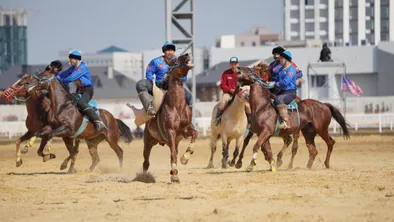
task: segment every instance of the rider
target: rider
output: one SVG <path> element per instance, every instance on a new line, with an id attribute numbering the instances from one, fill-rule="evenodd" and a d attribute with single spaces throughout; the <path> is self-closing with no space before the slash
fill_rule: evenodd
<path id="1" fill-rule="evenodd" d="M 286 50 L 281 53 L 279 59 L 281 68 L 278 70 L 278 74 L 275 80 L 267 83 L 272 87 L 278 89 L 276 92 L 276 97 L 274 101 L 277 106 L 280 116 L 283 120 L 278 129 L 285 129 L 290 128 L 290 125 L 287 108 L 287 105 L 291 102 L 296 98 L 296 68 L 291 64 L 292 60 L 292 55 L 290 51 Z"/>
<path id="2" fill-rule="evenodd" d="M 174 44 L 166 42 L 162 47 L 163 56 L 160 56 L 152 60 L 148 65 L 146 71 L 146 79 L 142 79 L 137 82 L 136 87 L 137 92 L 140 99 L 144 108 L 149 116 L 153 116 L 156 114 L 156 110 L 153 107 L 152 100 L 153 102 L 153 84 L 153 80 L 155 75 L 155 83 L 157 87 L 166 90 L 168 89 L 168 83 L 165 77 L 169 69 L 169 64 L 166 62 L 175 59 L 175 55 L 176 48 Z M 185 88 L 184 89 L 186 99 L 186 103 L 192 108 L 192 95 L 190 91 Z M 187 76 L 183 77 L 183 81 L 186 82 Z"/>
<path id="3" fill-rule="evenodd" d="M 286 50 L 281 46 L 276 46 L 278 47 L 273 48 L 272 53 L 274 60 L 274 61 L 270 63 L 269 68 L 270 73 L 271 71 L 271 79 L 272 81 L 276 81 L 278 74 L 279 71 L 281 67 L 279 59 L 280 54 Z M 298 85 L 303 82 L 302 78 L 303 74 L 301 69 L 299 69 L 297 65 L 293 62 L 291 62 L 291 64 L 295 69 L 296 67 L 296 84 Z"/>
<path id="4" fill-rule="evenodd" d="M 94 109 L 87 104 L 92 98 L 94 91 L 94 85 L 88 68 L 86 64 L 81 61 L 82 57 L 79 51 L 72 51 L 69 55 L 69 62 L 71 67 L 64 71 L 60 73 L 56 76 L 65 86 L 68 92 L 69 90 L 69 83 L 74 82 L 76 83 L 77 87 L 76 93 L 81 95 L 81 98 L 77 101 L 77 106 L 84 115 L 88 116 L 93 123 L 97 132 L 101 132 L 105 124 L 100 120 L 99 116 L 95 113 Z M 55 65 L 56 61 L 53 61 L 50 66 Z"/>
<path id="5" fill-rule="evenodd" d="M 223 91 L 222 98 L 218 107 L 218 109 L 215 121 L 215 125 L 218 125 L 220 121 L 220 118 L 224 111 L 226 107 L 227 103 L 231 98 L 237 86 L 237 81 L 238 73 L 234 71 L 239 66 L 239 62 L 237 57 L 231 57 L 229 63 L 230 69 L 225 70 L 222 74 L 221 80 L 220 87 Z M 250 120 L 251 111 L 250 108 L 249 103 L 247 103 L 245 109 L 248 120 L 248 123 Z"/>

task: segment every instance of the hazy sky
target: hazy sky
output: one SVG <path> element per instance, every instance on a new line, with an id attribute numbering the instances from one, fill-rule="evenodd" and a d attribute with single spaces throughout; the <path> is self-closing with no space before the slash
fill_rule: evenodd
<path id="1" fill-rule="evenodd" d="M 164 0 L 0 0 L 0 5 L 4 8 L 27 8 L 30 13 L 28 17 L 28 58 L 29 64 L 47 63 L 58 58 L 58 51 L 76 48 L 86 52 L 94 52 L 111 45 L 116 45 L 131 51 L 140 51 L 146 49 L 160 48 L 165 41 Z M 283 0 L 195 0 L 195 16 L 196 34 L 195 39 L 197 47 L 214 45 L 216 36 L 227 34 L 239 34 L 247 31 L 251 28 L 257 26 L 266 26 L 273 32 L 281 32 L 283 25 Z"/>

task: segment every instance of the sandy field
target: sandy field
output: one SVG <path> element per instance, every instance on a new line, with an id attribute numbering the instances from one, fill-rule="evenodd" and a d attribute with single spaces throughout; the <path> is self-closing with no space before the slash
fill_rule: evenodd
<path id="1" fill-rule="evenodd" d="M 394 221 L 394 136 L 353 136 L 348 142 L 339 137 L 335 137 L 336 142 L 331 159 L 331 169 L 325 169 L 323 163 L 327 147 L 320 138 L 316 139 L 319 153 L 311 170 L 306 169 L 308 154 L 303 138 L 300 139 L 300 147 L 294 163 L 294 169 L 286 170 L 291 150 L 287 150 L 284 155 L 284 165 L 276 173 L 268 172 L 269 166 L 260 151 L 258 164 L 253 172 L 247 174 L 245 170 L 251 158 L 251 144 L 246 152 L 243 169 L 230 168 L 225 170 L 220 169 L 221 147 L 217 152 L 215 158 L 215 169 L 206 169 L 210 152 L 208 139 L 199 139 L 195 147 L 195 152 L 187 166 L 179 165 L 180 184 L 170 184 L 170 160 L 168 147 L 157 146 L 152 150 L 150 171 L 155 177 L 157 183 L 130 182 L 142 168 L 143 141 L 134 140 L 131 145 L 121 144 L 125 152 L 124 169 L 120 171 L 115 153 L 103 142 L 99 148 L 101 162 L 93 173 L 86 172 L 91 163 L 86 144 L 82 142 L 76 166 L 77 173 L 69 175 L 59 170 L 60 164 L 68 154 L 63 144 L 57 143 L 53 145 L 52 152 L 56 153 L 57 158 L 44 163 L 36 154 L 38 143 L 23 157 L 24 163 L 20 168 L 15 168 L 14 145 L 0 145 L 0 221 L 234 221 Z M 282 145 L 281 139 L 273 138 L 271 142 L 275 157 Z M 184 140 L 180 147 L 180 155 L 185 151 L 188 141 Z"/>

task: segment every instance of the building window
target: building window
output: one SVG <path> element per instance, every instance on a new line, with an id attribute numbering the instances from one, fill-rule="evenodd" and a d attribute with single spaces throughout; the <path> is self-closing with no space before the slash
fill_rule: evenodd
<path id="1" fill-rule="evenodd" d="M 314 0 L 305 0 L 305 5 L 314 5 Z"/>
<path id="2" fill-rule="evenodd" d="M 327 75 L 312 75 L 311 78 L 311 86 L 315 88 L 320 87 L 325 87 L 327 83 Z"/>

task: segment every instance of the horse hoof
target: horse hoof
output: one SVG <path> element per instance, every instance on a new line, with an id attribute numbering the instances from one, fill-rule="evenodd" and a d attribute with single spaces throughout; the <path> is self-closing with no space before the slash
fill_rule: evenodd
<path id="1" fill-rule="evenodd" d="M 279 168 L 283 163 L 283 161 L 281 160 L 277 160 L 277 167 Z"/>
<path id="2" fill-rule="evenodd" d="M 228 164 L 230 167 L 234 167 L 235 163 L 235 161 L 229 161 Z"/>
<path id="3" fill-rule="evenodd" d="M 22 154 L 27 154 L 29 150 L 29 148 L 26 144 L 23 149 L 21 151 Z"/>
<path id="4" fill-rule="evenodd" d="M 179 185 L 180 181 L 177 175 L 173 175 L 172 177 L 171 175 L 171 182 L 174 183 L 178 183 Z"/>
<path id="5" fill-rule="evenodd" d="M 327 169 L 329 169 L 330 168 L 329 163 L 325 162 L 324 164 Z"/>
<path id="6" fill-rule="evenodd" d="M 294 166 L 290 165 L 286 168 L 289 170 L 291 170 L 293 167 Z"/>
<path id="7" fill-rule="evenodd" d="M 242 162 L 237 162 L 235 166 L 238 170 L 239 169 L 242 167 Z"/>
<path id="8" fill-rule="evenodd" d="M 72 174 L 76 173 L 76 170 L 74 169 L 68 169 L 70 170 L 66 173 L 68 174 Z"/>
<path id="9" fill-rule="evenodd" d="M 246 172 L 252 172 L 253 170 L 253 166 L 248 166 L 246 170 Z"/>
<path id="10" fill-rule="evenodd" d="M 188 163 L 188 159 L 186 159 L 183 155 L 180 160 L 183 165 L 186 165 Z"/>
<path id="11" fill-rule="evenodd" d="M 63 170 L 67 168 L 67 162 L 66 164 L 62 164 L 60 167 L 60 170 Z"/>
<path id="12" fill-rule="evenodd" d="M 56 157 L 56 155 L 52 153 L 49 154 L 50 158 L 51 159 L 55 159 Z"/>
<path id="13" fill-rule="evenodd" d="M 20 167 L 21 166 L 23 162 L 21 158 L 20 160 L 16 162 L 16 167 Z"/>
<path id="14" fill-rule="evenodd" d="M 207 167 L 207 169 L 211 169 L 215 167 L 214 166 L 213 163 L 209 163 Z"/>

